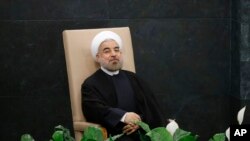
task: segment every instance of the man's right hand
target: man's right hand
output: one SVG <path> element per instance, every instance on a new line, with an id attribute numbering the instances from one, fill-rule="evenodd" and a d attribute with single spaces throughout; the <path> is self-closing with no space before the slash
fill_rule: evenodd
<path id="1" fill-rule="evenodd" d="M 124 133 L 128 135 L 132 134 L 133 132 L 137 131 L 138 128 L 139 130 L 139 126 L 135 124 L 131 123 L 126 125 L 123 127 L 123 133 Z"/>
<path id="2" fill-rule="evenodd" d="M 138 121 L 141 121 L 141 117 L 137 114 L 133 112 L 127 112 L 125 118 L 124 123 L 129 124 L 133 123 L 133 124 Z"/>

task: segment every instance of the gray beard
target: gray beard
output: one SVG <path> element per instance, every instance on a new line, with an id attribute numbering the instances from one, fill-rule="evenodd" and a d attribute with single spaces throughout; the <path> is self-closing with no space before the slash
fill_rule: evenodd
<path id="1" fill-rule="evenodd" d="M 123 65 L 123 63 L 121 62 L 116 63 L 118 64 L 114 64 L 104 65 L 102 64 L 100 65 L 109 71 L 113 72 L 121 69 Z"/>

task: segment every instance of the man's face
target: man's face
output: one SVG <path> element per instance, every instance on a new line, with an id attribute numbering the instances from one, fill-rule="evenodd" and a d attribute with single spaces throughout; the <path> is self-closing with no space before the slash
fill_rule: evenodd
<path id="1" fill-rule="evenodd" d="M 120 49 L 116 41 L 112 40 L 107 40 L 103 42 L 102 42 L 98 50 L 98 52 L 96 56 L 98 64 L 99 62 L 100 64 L 100 65 L 110 71 L 115 71 L 121 69 L 123 64 L 122 54 Z"/>

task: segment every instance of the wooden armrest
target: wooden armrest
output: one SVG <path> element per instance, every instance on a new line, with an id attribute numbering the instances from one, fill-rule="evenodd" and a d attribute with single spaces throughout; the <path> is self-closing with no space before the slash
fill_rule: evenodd
<path id="1" fill-rule="evenodd" d="M 74 130 L 77 131 L 83 131 L 88 127 L 90 126 L 101 127 L 101 125 L 89 122 L 79 121 L 75 121 L 73 122 L 74 126 Z"/>

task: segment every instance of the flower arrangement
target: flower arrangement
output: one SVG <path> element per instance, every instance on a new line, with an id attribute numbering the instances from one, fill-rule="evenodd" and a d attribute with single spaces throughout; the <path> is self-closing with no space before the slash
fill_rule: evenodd
<path id="1" fill-rule="evenodd" d="M 184 130 L 180 128 L 176 121 L 172 119 L 169 119 L 169 122 L 166 127 L 159 127 L 152 129 L 150 129 L 149 125 L 141 121 L 134 123 L 142 127 L 140 128 L 146 132 L 144 133 L 138 131 L 140 136 L 140 141 L 198 141 L 199 136 L 190 132 Z M 90 126 L 85 130 L 82 138 L 81 141 L 114 141 L 123 136 L 125 134 L 123 133 L 113 136 L 111 136 L 105 140 L 102 131 L 102 129 L 98 127 Z M 55 131 L 52 136 L 52 137 L 53 138 L 48 141 L 75 141 L 75 140 L 70 134 L 69 130 L 60 125 L 59 125 L 55 127 Z M 221 133 L 217 133 L 210 138 L 209 141 L 226 141 L 226 140 L 230 141 L 230 126 L 225 132 Z M 245 105 L 238 113 L 237 118 L 239 125 L 241 125 L 243 121 L 244 117 L 244 114 L 246 107 Z M 35 141 L 33 137 L 29 134 L 23 134 L 21 137 L 21 141 Z"/>

